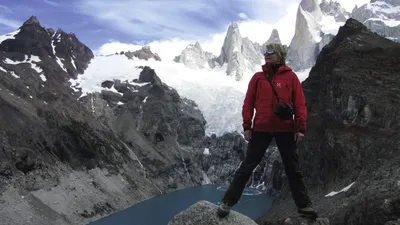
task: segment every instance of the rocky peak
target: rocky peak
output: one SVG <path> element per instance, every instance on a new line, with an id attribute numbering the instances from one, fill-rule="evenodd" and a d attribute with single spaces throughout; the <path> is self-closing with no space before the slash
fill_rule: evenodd
<path id="1" fill-rule="evenodd" d="M 174 60 L 175 62 L 182 63 L 186 66 L 190 68 L 197 69 L 202 69 L 207 67 L 209 68 L 213 68 L 217 65 L 215 64 L 216 58 L 216 56 L 215 56 L 211 53 L 203 50 L 199 42 L 194 43 L 196 44 L 190 44 L 182 51 L 181 55 L 175 57 Z"/>
<path id="2" fill-rule="evenodd" d="M 236 80 L 241 80 L 244 74 L 248 71 L 254 72 L 262 62 L 261 46 L 259 44 L 251 42 L 248 38 L 243 38 L 240 32 L 238 23 L 233 21 L 228 28 L 227 32 L 221 51 L 220 55 L 217 60 L 220 65 L 227 64 L 227 68 L 226 72 L 228 76 L 234 76 Z"/>
<path id="3" fill-rule="evenodd" d="M 311 13 L 316 20 L 319 21 L 322 19 L 322 14 L 321 9 L 318 3 L 318 0 L 302 0 L 299 7 L 300 7 L 305 11 Z"/>
<path id="4" fill-rule="evenodd" d="M 314 65 L 317 55 L 319 51 L 319 43 L 322 39 L 323 35 L 321 31 L 321 27 L 319 23 L 322 18 L 322 12 L 316 0 L 302 0 L 302 1 L 298 8 L 296 20 L 295 32 L 294 36 L 291 41 L 288 52 L 288 64 L 296 71 L 302 70 L 310 68 Z"/>
<path id="5" fill-rule="evenodd" d="M 336 22 L 344 22 L 348 19 L 350 15 L 340 4 L 340 3 L 334 1 L 322 0 L 321 4 L 320 2 L 320 7 L 323 13 L 327 15 L 334 16 Z"/>
<path id="6" fill-rule="evenodd" d="M 46 29 L 41 26 L 38 20 L 35 16 L 31 16 L 20 28 L 14 38 L 7 39 L 0 43 L 0 49 L 4 51 L 5 57 L 11 57 L 22 62 L 25 56 L 37 56 L 44 62 L 58 68 L 56 70 L 61 73 L 65 72 L 69 76 L 74 78 L 78 74 L 82 74 L 90 61 L 94 56 L 91 50 L 77 39 L 75 35 L 66 33 L 59 28 L 56 33 L 52 28 Z"/>
<path id="7" fill-rule="evenodd" d="M 150 48 L 150 46 L 143 46 L 141 49 L 134 52 L 130 52 L 130 51 L 124 53 L 127 58 L 131 59 L 134 57 L 145 60 L 153 59 L 157 61 L 161 61 L 161 60 L 160 56 L 156 53 L 153 53 Z"/>
<path id="8" fill-rule="evenodd" d="M 277 29 L 273 29 L 271 33 L 271 36 L 270 37 L 265 44 L 276 43 L 282 44 L 281 43 L 281 42 L 278 31 Z"/>
<path id="9" fill-rule="evenodd" d="M 40 24 L 36 16 L 31 16 L 28 20 L 23 23 L 23 27 L 24 25 L 35 24 L 40 26 Z"/>

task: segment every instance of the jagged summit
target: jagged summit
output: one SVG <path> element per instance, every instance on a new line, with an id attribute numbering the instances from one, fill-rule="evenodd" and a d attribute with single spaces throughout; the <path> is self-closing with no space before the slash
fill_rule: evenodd
<path id="1" fill-rule="evenodd" d="M 299 6 L 301 9 L 307 12 L 310 12 L 317 21 L 318 19 L 318 21 L 322 19 L 322 14 L 321 9 L 318 3 L 318 0 L 302 0 Z"/>
<path id="2" fill-rule="evenodd" d="M 190 68 L 195 69 L 214 68 L 216 65 L 216 55 L 215 57 L 212 53 L 205 51 L 204 51 L 199 42 L 195 42 L 195 43 L 190 44 L 182 51 L 180 55 L 175 57 L 173 61 L 180 63 L 182 63 L 186 66 Z"/>
<path id="3" fill-rule="evenodd" d="M 23 23 L 23 27 L 25 25 L 32 24 L 36 24 L 40 26 L 40 23 L 36 16 L 31 16 L 28 20 Z"/>
<path id="4" fill-rule="evenodd" d="M 350 13 L 345 10 L 339 3 L 331 0 L 322 0 L 321 4 L 320 2 L 320 7 L 323 13 L 327 14 L 325 15 L 333 16 L 336 22 L 344 22 L 350 17 Z"/>
<path id="5" fill-rule="evenodd" d="M 281 44 L 281 42 L 279 34 L 277 29 L 273 29 L 269 38 L 265 44 L 266 45 L 272 43 L 277 43 Z"/>

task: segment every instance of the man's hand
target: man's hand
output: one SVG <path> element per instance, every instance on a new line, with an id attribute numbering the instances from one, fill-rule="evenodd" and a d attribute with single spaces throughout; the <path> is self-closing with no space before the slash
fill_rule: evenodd
<path id="1" fill-rule="evenodd" d="M 244 132 L 244 137 L 246 141 L 250 141 L 251 139 L 251 134 L 252 134 L 251 130 L 247 130 L 245 131 Z"/>
<path id="2" fill-rule="evenodd" d="M 296 132 L 298 133 L 295 133 L 294 140 L 296 143 L 297 144 L 304 139 L 304 134 L 300 132 Z"/>

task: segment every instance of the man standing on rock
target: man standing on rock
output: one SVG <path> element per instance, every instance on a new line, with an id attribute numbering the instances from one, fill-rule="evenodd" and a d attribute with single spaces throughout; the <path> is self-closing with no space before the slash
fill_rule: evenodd
<path id="1" fill-rule="evenodd" d="M 306 126 L 307 112 L 304 95 L 301 84 L 296 74 L 285 63 L 287 52 L 287 47 L 280 44 L 269 44 L 266 48 L 266 52 L 264 53 L 265 63 L 262 67 L 262 71 L 255 73 L 249 83 L 242 110 L 244 134 L 245 139 L 249 142 L 246 156 L 240 167 L 237 171 L 230 186 L 223 197 L 222 203 L 218 209 L 218 216 L 223 217 L 228 215 L 232 207 L 239 201 L 246 184 L 255 168 L 261 161 L 265 152 L 274 137 L 281 156 L 289 182 L 291 192 L 299 213 L 313 217 L 318 217 L 317 213 L 313 210 L 312 205 L 303 177 L 299 164 L 296 144 L 303 139 L 306 131 Z M 252 127 L 252 121 L 254 110 L 257 110 Z"/>

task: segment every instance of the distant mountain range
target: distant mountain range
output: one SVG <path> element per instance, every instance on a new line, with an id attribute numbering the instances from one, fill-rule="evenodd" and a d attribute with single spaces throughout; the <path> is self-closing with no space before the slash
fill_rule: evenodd
<path id="1" fill-rule="evenodd" d="M 289 52 L 287 62 L 295 71 L 309 70 L 314 64 L 317 56 L 323 47 L 337 34 L 339 27 L 343 25 L 348 18 L 353 18 L 361 22 L 373 31 L 384 37 L 396 41 L 400 41 L 400 3 L 393 0 L 377 1 L 373 0 L 369 3 L 354 9 L 351 13 L 347 12 L 339 3 L 332 1 L 322 0 L 320 4 L 318 0 L 302 0 L 298 8 L 296 22 L 295 33 L 289 46 Z M 191 68 L 201 69 L 210 68 L 223 68 L 228 76 L 234 76 L 236 80 L 241 80 L 246 73 L 252 73 L 260 69 L 260 66 L 263 62 L 262 52 L 266 44 L 272 42 L 281 43 L 278 30 L 274 29 L 271 34 L 270 38 L 263 44 L 255 43 L 246 38 L 241 35 L 239 27 L 236 22 L 232 22 L 227 31 L 220 55 L 216 56 L 203 50 L 199 43 L 193 43 L 186 47 L 179 56 L 175 57 L 174 61 L 182 63 Z"/>

